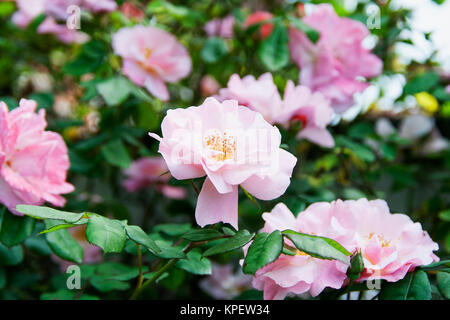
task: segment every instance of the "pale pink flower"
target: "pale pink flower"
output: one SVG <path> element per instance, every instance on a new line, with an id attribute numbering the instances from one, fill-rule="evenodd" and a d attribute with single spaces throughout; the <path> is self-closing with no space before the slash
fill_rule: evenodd
<path id="1" fill-rule="evenodd" d="M 12 22 L 16 25 L 21 28 L 25 28 L 30 23 L 39 15 L 45 12 L 46 5 L 49 0 L 36 0 L 32 1 L 26 0 L 16 0 L 17 8 L 18 6 L 18 11 L 13 14 L 12 18 Z"/>
<path id="2" fill-rule="evenodd" d="M 338 289 L 342 287 L 346 278 L 346 271 L 348 266 L 342 262 L 334 260 L 326 260 L 312 257 L 304 252 L 298 251 L 295 256 L 281 254 L 277 260 L 257 271 L 253 281 L 253 285 L 256 289 L 264 291 L 264 299 L 269 300 L 274 299 L 276 300 L 283 299 L 289 294 L 299 294 L 308 293 L 313 296 L 317 296 L 327 287 Z M 328 237 L 332 237 L 334 234 L 333 226 L 326 224 L 321 219 L 310 220 L 308 224 L 302 224 L 303 213 L 299 213 L 297 219 L 292 213 L 283 203 L 278 203 L 270 213 L 264 213 L 263 218 L 266 222 L 262 231 L 267 232 L 290 230 L 310 234 Z M 289 240 L 288 245 L 294 246 Z"/>
<path id="3" fill-rule="evenodd" d="M 98 12 L 109 12 L 113 11 L 117 8 L 117 4 L 115 0 L 83 0 L 83 6 L 87 9 L 95 13 Z"/>
<path id="4" fill-rule="evenodd" d="M 382 200 L 374 200 L 361 199 L 344 201 L 340 200 L 329 203 L 324 202 L 312 204 L 303 212 L 299 216 L 302 226 L 310 232 L 317 232 L 321 228 L 331 229 L 330 237 L 342 244 L 346 249 L 352 252 L 361 251 L 365 268 L 358 281 L 382 279 L 392 282 L 402 279 L 408 271 L 412 271 L 416 266 L 427 265 L 439 259 L 432 251 L 438 250 L 438 244 L 432 241 L 427 232 L 423 231 L 420 223 L 415 223 L 405 214 L 391 214 L 386 202 Z M 321 226 L 316 225 L 319 221 Z"/>
<path id="5" fill-rule="evenodd" d="M 450 94 L 450 84 L 445 87 L 445 92 L 448 94 Z"/>
<path id="6" fill-rule="evenodd" d="M 271 124 L 275 123 L 283 106 L 282 105 L 282 100 L 276 86 L 273 81 L 272 74 L 270 73 L 265 73 L 257 79 L 252 75 L 247 75 L 241 79 L 238 74 L 234 74 L 230 77 L 226 88 L 220 90 L 219 99 L 223 100 L 228 99 L 232 99 L 237 100 L 239 104 L 247 107 L 262 114 L 265 120 Z"/>
<path id="7" fill-rule="evenodd" d="M 36 115 L 35 111 L 37 106 L 35 101 L 22 99 L 19 107 L 9 112 L 5 102 L 0 102 L 0 200 L 12 213 L 19 214 L 15 209 L 16 205 L 23 204 L 40 205 L 46 201 L 56 206 L 63 206 L 66 200 L 60 195 L 72 192 L 75 188 L 65 180 L 69 166 L 68 150 L 61 136 L 54 132 L 46 131 L 45 111 L 41 109 Z"/>
<path id="8" fill-rule="evenodd" d="M 353 104 L 353 94 L 361 92 L 369 85 L 365 82 L 359 81 L 360 77 L 369 78 L 379 75 L 382 70 L 382 61 L 376 56 L 362 46 L 362 41 L 369 35 L 369 31 L 363 23 L 347 18 L 341 18 L 337 16 L 332 6 L 328 4 L 322 4 L 315 7 L 316 11 L 302 19 L 304 23 L 319 31 L 321 37 L 316 44 L 312 43 L 304 33 L 295 27 L 291 27 L 289 31 L 289 43 L 292 59 L 297 63 L 301 70 L 300 75 L 300 85 L 306 85 L 314 91 L 320 91 L 331 100 L 332 107 L 339 112 L 343 111 Z"/>
<path id="9" fill-rule="evenodd" d="M 165 82 L 176 82 L 185 77 L 191 72 L 191 59 L 185 47 L 171 34 L 163 30 L 153 27 L 147 27 L 139 25 L 131 28 L 121 28 L 113 37 L 113 46 L 116 54 L 120 55 L 123 59 L 122 72 L 138 85 L 143 86 L 151 93 L 158 98 L 165 101 L 169 99 L 169 93 L 167 88 Z"/>
<path id="10" fill-rule="evenodd" d="M 167 197 L 177 199 L 182 199 L 186 197 L 186 190 L 181 187 L 174 187 L 167 184 L 171 177 L 166 164 L 162 157 L 143 157 L 133 162 L 129 168 L 124 171 L 125 176 L 127 177 L 123 184 L 130 193 L 146 187 L 153 186 L 160 192 Z"/>
<path id="11" fill-rule="evenodd" d="M 333 114 L 333 110 L 329 105 L 328 100 L 319 92 L 312 93 L 308 87 L 304 86 L 295 86 L 292 81 L 288 81 L 285 89 L 283 101 L 281 98 L 277 88 L 273 81 L 271 73 L 266 73 L 256 79 L 251 75 L 246 76 L 241 79 L 237 74 L 233 74 L 229 80 L 226 88 L 220 90 L 219 99 L 223 100 L 228 99 L 234 99 L 238 101 L 240 105 L 246 106 L 253 110 L 262 114 L 265 120 L 272 124 L 281 124 L 288 129 L 292 121 L 299 120 L 302 124 L 302 128 L 297 137 L 307 139 L 319 145 L 330 147 L 334 147 L 334 140 L 330 133 L 326 130 L 326 126 L 331 122 Z"/>
<path id="12" fill-rule="evenodd" d="M 227 100 L 221 103 L 214 98 L 207 98 L 201 106 L 184 109 L 178 109 L 168 110 L 166 117 L 162 120 L 162 138 L 154 134 L 149 134 L 160 141 L 159 151 L 163 156 L 173 177 L 180 180 L 207 177 L 203 184 L 198 200 L 195 214 L 197 223 L 201 226 L 220 222 L 229 223 L 236 228 L 238 227 L 238 186 L 240 185 L 257 198 L 264 200 L 270 200 L 281 196 L 289 185 L 292 172 L 297 160 L 292 154 L 280 148 L 281 138 L 279 130 L 265 121 L 260 114 L 238 104 L 236 100 Z"/>
<path id="13" fill-rule="evenodd" d="M 233 31 L 235 20 L 233 16 L 229 15 L 222 19 L 218 18 L 216 18 L 211 20 L 205 24 L 204 29 L 208 36 L 211 37 L 216 36 L 228 39 L 233 37 Z"/>
<path id="14" fill-rule="evenodd" d="M 73 43 L 84 43 L 89 40 L 89 36 L 83 32 L 79 32 L 73 29 L 68 29 L 65 24 L 58 24 L 55 19 L 51 17 L 47 17 L 39 26 L 37 30 L 39 34 L 51 34 L 55 36 L 59 40 L 64 43 L 68 44 Z"/>
<path id="15" fill-rule="evenodd" d="M 200 88 L 202 96 L 207 97 L 215 95 L 219 91 L 220 87 L 220 85 L 214 77 L 210 75 L 206 75 L 202 77 L 200 84 Z"/>
<path id="16" fill-rule="evenodd" d="M 212 266 L 212 271 L 211 275 L 201 280 L 199 286 L 206 292 L 216 299 L 225 300 L 233 299 L 246 290 L 251 289 L 252 276 L 243 274 L 241 269 L 235 272 L 233 270 L 233 265 L 229 264 L 225 265 L 220 265 L 213 263 Z"/>

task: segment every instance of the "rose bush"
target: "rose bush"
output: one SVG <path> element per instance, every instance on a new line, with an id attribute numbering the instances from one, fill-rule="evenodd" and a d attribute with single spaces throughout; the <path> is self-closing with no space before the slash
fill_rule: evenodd
<path id="1" fill-rule="evenodd" d="M 450 209 L 449 74 L 436 51 L 423 58 L 406 59 L 401 49 L 422 50 L 410 19 L 412 12 L 394 1 L 358 1 L 354 7 L 320 1 L 157 1 L 105 0 L 0 1 L 0 74 L 0 299 L 346 299 L 449 299 Z M 71 291 L 66 285 L 71 264 L 80 267 L 82 287 Z M 368 10 L 376 5 L 379 16 L 368 16 Z M 434 38 L 422 33 L 424 42 L 430 45 Z"/>

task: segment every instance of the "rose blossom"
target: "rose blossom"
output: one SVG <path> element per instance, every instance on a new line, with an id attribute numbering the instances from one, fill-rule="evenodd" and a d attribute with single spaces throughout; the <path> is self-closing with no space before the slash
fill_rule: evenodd
<path id="1" fill-rule="evenodd" d="M 229 15 L 222 19 L 218 18 L 216 18 L 211 20 L 205 24 L 204 29 L 204 30 L 210 38 L 211 37 L 216 36 L 224 38 L 229 39 L 233 37 L 233 30 L 235 21 L 234 16 L 230 15 Z"/>
<path id="2" fill-rule="evenodd" d="M 338 289 L 343 285 L 346 278 L 346 271 L 348 266 L 342 262 L 334 260 L 326 260 L 312 257 L 305 253 L 297 250 L 297 254 L 293 256 L 282 254 L 277 260 L 266 266 L 258 270 L 253 281 L 253 286 L 257 289 L 264 290 L 264 299 L 282 299 L 289 294 L 296 294 L 309 293 L 313 296 L 317 296 L 327 287 Z M 304 213 L 300 213 L 297 218 L 293 214 L 283 203 L 278 203 L 270 213 L 264 213 L 263 218 L 266 222 L 262 231 L 270 233 L 276 230 L 291 230 L 304 233 L 313 233 L 320 236 L 330 237 L 334 234 L 332 226 L 323 224 L 321 220 L 317 219 L 306 226 L 300 221 Z M 294 246 L 289 241 L 289 245 Z"/>
<path id="3" fill-rule="evenodd" d="M 438 250 L 438 246 L 421 227 L 420 223 L 415 223 L 405 214 L 391 214 L 386 202 L 382 200 L 369 201 L 364 199 L 352 200 L 314 203 L 299 215 L 303 227 L 309 231 L 319 234 L 320 228 L 328 228 L 333 231 L 329 236 L 341 244 L 348 250 L 354 252 L 358 250 L 362 253 L 365 268 L 358 281 L 379 279 L 383 279 L 392 282 L 402 279 L 408 271 L 412 271 L 416 266 L 427 265 L 439 259 L 432 251 Z M 320 220 L 320 227 L 316 224 Z"/>
<path id="4" fill-rule="evenodd" d="M 75 188 L 66 181 L 66 175 L 69 165 L 68 150 L 61 136 L 54 132 L 46 131 L 45 111 L 41 109 L 36 115 L 35 111 L 37 106 L 36 101 L 21 99 L 19 107 L 9 112 L 7 106 L 4 102 L 0 102 L 0 200 L 12 213 L 19 214 L 14 208 L 19 204 L 26 204 L 39 205 L 47 201 L 56 206 L 63 206 L 66 200 L 60 195 L 72 192 Z"/>
<path id="5" fill-rule="evenodd" d="M 130 167 L 123 172 L 127 177 L 123 184 L 128 191 L 132 192 L 149 186 L 154 185 L 156 189 L 167 197 L 177 199 L 182 199 L 186 197 L 186 190 L 181 187 L 174 187 L 167 184 L 171 177 L 164 159 L 160 157 L 143 157 L 133 162 Z"/>
<path id="6" fill-rule="evenodd" d="M 289 185 L 292 172 L 297 160 L 292 154 L 280 148 L 281 138 L 279 130 L 266 122 L 260 114 L 238 104 L 236 100 L 227 100 L 220 103 L 214 98 L 207 98 L 201 106 L 169 110 L 162 122 L 162 138 L 154 134 L 149 134 L 160 141 L 159 151 L 163 156 L 172 175 L 177 179 L 192 179 L 207 176 L 199 195 L 195 214 L 197 223 L 201 226 L 220 222 L 229 223 L 236 228 L 238 227 L 238 185 L 240 185 L 257 198 L 264 200 L 270 200 L 278 197 L 283 194 Z"/>
<path id="7" fill-rule="evenodd" d="M 234 298 L 244 291 L 251 288 L 252 277 L 248 275 L 243 274 L 241 268 L 237 272 L 233 272 L 233 264 L 221 265 L 213 263 L 212 266 L 212 271 L 211 275 L 201 280 L 199 286 L 206 292 L 216 299 L 229 300 Z"/>
<path id="8" fill-rule="evenodd" d="M 307 139 L 319 145 L 326 147 L 334 147 L 334 140 L 330 133 L 326 130 L 326 126 L 331 122 L 333 114 L 333 110 L 329 105 L 328 100 L 319 92 L 312 93 L 308 87 L 304 86 L 295 86 L 292 81 L 288 81 L 285 89 L 283 101 L 281 97 L 270 73 L 266 73 L 256 79 L 251 75 L 246 76 L 241 79 L 237 74 L 233 74 L 230 78 L 226 88 L 220 90 L 219 99 L 235 99 L 242 105 L 249 107 L 249 108 L 262 114 L 265 120 L 272 124 L 281 124 L 287 128 L 293 120 L 299 120 L 302 124 L 302 129 L 296 137 Z"/>
<path id="9" fill-rule="evenodd" d="M 258 11 L 249 15 L 246 19 L 244 23 L 244 27 L 247 28 L 251 26 L 256 24 L 261 23 L 260 27 L 259 28 L 259 34 L 262 39 L 266 38 L 272 33 L 273 29 L 273 24 L 271 23 L 262 23 L 265 21 L 269 20 L 273 18 L 273 16 L 270 12 L 262 11 Z"/>
<path id="10" fill-rule="evenodd" d="M 151 93 L 158 98 L 165 101 L 169 99 L 169 93 L 167 88 L 165 82 L 176 82 L 185 77 L 191 72 L 191 59 L 185 47 L 171 34 L 163 30 L 153 27 L 147 27 L 139 25 L 129 28 L 123 28 L 113 35 L 113 46 L 115 53 L 121 56 L 123 60 L 122 72 L 138 85 L 143 86 Z"/>
<path id="11" fill-rule="evenodd" d="M 363 23 L 347 18 L 341 18 L 336 15 L 332 6 L 328 4 L 316 5 L 316 10 L 310 15 L 301 20 L 320 33 L 320 37 L 316 44 L 312 43 L 304 33 L 292 26 L 289 31 L 289 45 L 292 58 L 301 69 L 300 76 L 300 84 L 305 85 L 315 91 L 320 91 L 331 100 L 332 107 L 341 113 L 353 104 L 353 95 L 364 90 L 369 85 L 358 80 L 359 77 L 369 78 L 379 75 L 382 70 L 382 61 L 376 56 L 362 46 L 362 41 L 370 34 L 367 28 Z"/>

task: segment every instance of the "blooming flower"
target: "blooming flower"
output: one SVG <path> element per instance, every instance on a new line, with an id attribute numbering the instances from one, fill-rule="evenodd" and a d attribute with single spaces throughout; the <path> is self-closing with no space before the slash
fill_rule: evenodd
<path id="1" fill-rule="evenodd" d="M 123 58 L 122 72 L 127 76 L 135 83 L 140 86 L 145 86 L 148 91 L 161 100 L 169 100 L 169 94 L 165 82 L 175 82 L 187 76 L 191 70 L 191 59 L 185 47 L 171 34 L 163 30 L 153 27 L 138 26 L 120 29 L 113 37 L 113 45 L 115 52 Z"/>
<path id="2" fill-rule="evenodd" d="M 281 124 L 285 127 L 289 127 L 290 123 L 294 120 L 299 120 L 302 124 L 302 128 L 297 137 L 307 139 L 315 143 L 326 147 L 330 147 L 334 146 L 334 140 L 330 133 L 326 130 L 326 126 L 331 122 L 333 114 L 333 110 L 323 95 L 319 92 L 313 93 L 307 86 L 295 86 L 292 81 L 288 81 L 285 89 L 283 101 L 281 97 L 270 73 L 266 73 L 256 79 L 251 75 L 246 76 L 241 79 L 237 74 L 233 74 L 230 78 L 226 88 L 220 90 L 219 99 L 235 99 L 242 105 L 249 107 L 249 108 L 262 114 L 265 120 L 272 124 Z"/>
<path id="3" fill-rule="evenodd" d="M 308 86 L 314 91 L 320 91 L 331 100 L 331 106 L 340 113 L 352 105 L 354 93 L 363 91 L 369 84 L 357 80 L 361 77 L 370 78 L 380 74 L 382 70 L 382 61 L 362 46 L 362 42 L 369 34 L 367 27 L 360 22 L 347 18 L 341 18 L 336 15 L 332 6 L 328 4 L 317 5 L 315 12 L 303 18 L 303 22 L 320 32 L 320 37 L 316 44 L 312 43 L 303 32 L 293 27 L 289 31 L 289 44 L 292 58 L 301 69 L 300 76 L 300 84 Z"/>
<path id="4" fill-rule="evenodd" d="M 233 37 L 233 30 L 235 21 L 234 16 L 230 15 L 229 15 L 222 19 L 216 18 L 211 20 L 205 24 L 204 29 L 208 36 L 211 37 L 216 36 L 224 38 L 229 39 Z"/>
<path id="5" fill-rule="evenodd" d="M 210 75 L 206 75 L 202 77 L 200 84 L 200 89 L 202 96 L 206 97 L 211 96 L 212 96 L 218 92 L 220 88 L 220 85 L 214 77 Z"/>
<path id="6" fill-rule="evenodd" d="M 127 177 L 123 184 L 129 192 L 133 192 L 139 189 L 154 185 L 156 189 L 167 197 L 177 199 L 183 199 L 186 195 L 186 190 L 181 187 L 175 187 L 167 185 L 171 177 L 168 173 L 168 168 L 163 158 L 159 157 L 143 157 L 133 162 L 130 167 L 123 172 Z"/>
<path id="7" fill-rule="evenodd" d="M 270 12 L 262 11 L 258 11 L 249 15 L 246 19 L 244 23 L 244 27 L 247 28 L 253 25 L 260 23 L 262 24 L 259 28 L 259 34 L 262 39 L 266 38 L 272 33 L 273 29 L 273 24 L 271 23 L 262 23 L 263 22 L 269 20 L 273 18 L 273 16 Z"/>
<path id="8" fill-rule="evenodd" d="M 438 246 L 422 228 L 419 223 L 415 223 L 405 214 L 391 214 L 386 202 L 382 200 L 374 200 L 360 199 L 356 201 L 352 200 L 345 201 L 339 200 L 329 203 L 322 202 L 313 204 L 299 215 L 303 227 L 309 231 L 317 233 L 321 228 L 331 229 L 330 237 L 337 241 L 350 251 L 361 251 L 364 262 L 364 270 L 358 281 L 380 279 L 394 282 L 403 278 L 408 271 L 412 271 L 417 266 L 426 265 L 439 259 L 432 251 L 438 250 Z M 320 227 L 316 224 L 320 221 Z"/>
<path id="9" fill-rule="evenodd" d="M 233 265 L 229 264 L 225 265 L 220 265 L 213 263 L 212 266 L 212 274 L 200 281 L 199 286 L 206 292 L 216 299 L 230 300 L 234 298 L 244 291 L 251 288 L 252 277 L 248 275 L 244 275 L 240 269 L 238 272 L 233 272 Z"/>
<path id="10" fill-rule="evenodd" d="M 72 192 L 75 188 L 66 181 L 66 174 L 69 167 L 68 150 L 61 136 L 54 132 L 46 131 L 45 111 L 42 109 L 35 115 L 37 105 L 35 101 L 22 99 L 19 107 L 9 112 L 5 102 L 0 102 L 0 200 L 12 213 L 19 214 L 14 208 L 19 204 L 26 204 L 39 205 L 47 201 L 56 206 L 63 206 L 66 200 L 60 195 Z"/>
<path id="11" fill-rule="evenodd" d="M 214 98 L 207 98 L 201 106 L 184 109 L 168 110 L 166 117 L 162 120 L 162 138 L 154 134 L 149 134 L 160 141 L 159 151 L 163 156 L 172 175 L 177 179 L 192 179 L 207 176 L 199 195 L 195 213 L 197 223 L 202 226 L 219 222 L 229 223 L 237 229 L 238 223 L 238 185 L 240 185 L 257 198 L 264 200 L 270 200 L 278 197 L 283 194 L 289 185 L 292 172 L 297 160 L 292 154 L 280 148 L 281 138 L 279 130 L 266 122 L 260 114 L 242 106 L 238 105 L 237 101 L 227 100 L 221 103 Z"/>
<path id="12" fill-rule="evenodd" d="M 326 260 L 312 257 L 304 252 L 297 251 L 297 255 L 293 256 L 283 254 L 275 261 L 257 271 L 252 284 L 257 289 L 264 290 L 264 299 L 282 299 L 289 294 L 296 294 L 309 293 L 313 296 L 316 296 L 322 292 L 325 287 L 329 287 L 337 289 L 343 285 L 346 278 L 346 271 L 348 266 L 342 262 L 334 260 Z M 283 203 L 278 203 L 270 213 L 264 213 L 263 218 L 266 223 L 262 230 L 269 233 L 278 230 L 282 231 L 288 229 L 300 232 L 329 237 L 333 236 L 335 232 L 332 226 L 320 219 L 309 219 L 308 224 L 304 224 L 302 220 L 304 213 L 300 213 L 297 218 L 292 213 Z"/>
<path id="13" fill-rule="evenodd" d="M 31 1 L 27 0 L 16 0 L 17 5 L 19 10 L 13 15 L 12 22 L 21 28 L 26 28 L 35 18 L 44 13 L 47 16 L 37 29 L 38 33 L 45 34 L 53 34 L 61 41 L 65 43 L 82 43 L 88 40 L 88 35 L 79 31 L 67 28 L 65 21 L 69 16 L 67 9 L 72 5 L 78 6 L 80 9 L 94 12 L 107 11 L 107 12 L 115 10 L 118 4 L 113 0 L 35 0 Z M 64 21 L 64 23 L 58 23 L 58 21 Z"/>

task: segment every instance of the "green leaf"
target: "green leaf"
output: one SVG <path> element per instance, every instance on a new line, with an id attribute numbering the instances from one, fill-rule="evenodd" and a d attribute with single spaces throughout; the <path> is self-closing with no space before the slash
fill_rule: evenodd
<path id="1" fill-rule="evenodd" d="M 106 161 L 112 165 L 117 166 L 123 169 L 125 169 L 129 167 L 132 161 L 126 148 L 122 141 L 118 139 L 115 139 L 102 146 L 101 150 L 102 154 Z"/>
<path id="2" fill-rule="evenodd" d="M 17 265 L 21 263 L 24 257 L 24 255 L 23 250 L 21 246 L 15 246 L 11 248 L 9 248 L 0 243 L 0 265 L 12 266 Z"/>
<path id="3" fill-rule="evenodd" d="M 292 230 L 286 230 L 282 232 L 286 237 L 292 241 L 297 249 L 314 257 L 324 259 L 335 259 L 343 262 L 344 263 L 349 264 L 349 260 L 348 257 L 351 256 L 351 253 L 347 251 L 344 247 L 334 240 L 324 237 L 305 234 L 296 232 Z"/>
<path id="4" fill-rule="evenodd" d="M 351 151 L 355 156 L 363 160 L 368 162 L 372 162 L 375 160 L 375 156 L 371 150 L 369 148 L 362 144 L 353 141 L 343 136 L 338 136 L 336 139 L 336 143 L 338 146 L 345 147 Z"/>
<path id="5" fill-rule="evenodd" d="M 197 230 L 193 230 L 189 231 L 184 234 L 183 234 L 182 238 L 191 241 L 201 241 L 210 240 L 224 236 L 223 235 L 223 234 L 216 230 L 212 229 L 201 229 Z"/>
<path id="6" fill-rule="evenodd" d="M 364 263 L 363 258 L 361 252 L 358 252 L 352 256 L 351 260 L 350 267 L 347 271 L 347 273 L 348 277 L 352 280 L 354 280 L 358 279 L 361 273 L 364 269 Z"/>
<path id="7" fill-rule="evenodd" d="M 187 257 L 176 262 L 176 266 L 189 272 L 194 274 L 201 275 L 207 275 L 211 274 L 211 264 L 210 260 L 202 256 L 201 252 L 196 250 L 197 251 L 191 251 L 187 253 Z"/>
<path id="8" fill-rule="evenodd" d="M 176 237 L 181 236 L 190 230 L 191 230 L 191 225 L 187 223 L 188 224 L 162 224 L 155 226 L 153 230 L 156 232 L 161 232 L 173 237 Z"/>
<path id="9" fill-rule="evenodd" d="M 156 256 L 163 259 L 183 258 L 187 257 L 183 251 L 180 247 L 172 246 L 172 244 L 166 241 L 160 240 L 156 240 L 155 242 L 161 250 L 159 253 L 155 253 Z"/>
<path id="10" fill-rule="evenodd" d="M 122 76 L 115 76 L 117 77 L 110 78 L 101 82 L 97 84 L 97 89 L 99 93 L 104 99 L 108 106 L 115 106 L 120 104 L 126 100 L 130 94 L 134 92 L 135 87 L 129 80 Z"/>
<path id="11" fill-rule="evenodd" d="M 450 299 L 450 273 L 446 272 L 438 272 L 436 276 L 437 282 L 437 284 L 439 291 L 442 295 L 444 297 L 447 299 Z"/>
<path id="12" fill-rule="evenodd" d="M 386 159 L 389 161 L 394 161 L 397 155 L 397 149 L 395 145 L 391 143 L 382 143 L 380 147 L 381 147 L 381 151 Z"/>
<path id="13" fill-rule="evenodd" d="M 408 273 L 402 280 L 395 282 L 385 282 L 382 287 L 379 297 L 380 300 L 431 300 L 431 286 L 427 274 L 421 270 L 417 271 Z"/>
<path id="14" fill-rule="evenodd" d="M 416 76 L 411 80 L 404 86 L 404 94 L 409 95 L 425 91 L 428 91 L 434 87 L 439 81 L 439 76 L 440 75 L 435 72 L 430 72 L 422 74 Z"/>
<path id="15" fill-rule="evenodd" d="M 101 292 L 120 291 L 124 291 L 129 289 L 130 288 L 130 284 L 126 282 L 118 280 L 105 278 L 105 277 L 94 275 L 90 280 L 90 282 L 97 290 Z"/>
<path id="16" fill-rule="evenodd" d="M 122 281 L 128 281 L 138 277 L 139 273 L 138 267 L 133 267 L 125 265 L 121 263 L 115 262 L 106 262 L 98 265 L 95 271 L 96 276 L 101 277 L 108 279 Z M 145 272 L 149 269 L 145 265 L 142 270 Z"/>
<path id="17" fill-rule="evenodd" d="M 126 225 L 125 228 L 128 237 L 132 240 L 148 249 L 151 252 L 155 254 L 155 253 L 159 253 L 162 251 L 161 250 L 153 240 L 138 226 L 132 226 Z"/>
<path id="18" fill-rule="evenodd" d="M 86 231 L 86 236 L 89 242 L 102 248 L 105 253 L 111 253 L 109 252 L 119 253 L 122 251 L 125 245 L 126 237 L 125 229 L 123 225 L 120 221 L 116 220 L 111 220 L 107 218 L 103 217 L 99 215 L 92 215 L 89 220 L 88 225 Z"/>
<path id="19" fill-rule="evenodd" d="M 276 260 L 282 252 L 283 246 L 283 236 L 279 230 L 274 230 L 270 235 L 266 232 L 262 232 L 256 235 L 255 238 L 249 248 L 246 256 L 244 262 L 243 268 L 243 272 L 247 274 L 255 274 L 257 270 Z"/>
<path id="20" fill-rule="evenodd" d="M 438 216 L 439 216 L 440 219 L 444 221 L 450 222 L 450 209 L 446 209 L 448 210 L 441 211 Z"/>
<path id="21" fill-rule="evenodd" d="M 240 248 L 247 244 L 253 238 L 254 234 L 250 234 L 250 232 L 246 230 L 239 230 L 234 236 L 208 249 L 204 252 L 203 256 L 209 256 L 227 252 Z"/>
<path id="22" fill-rule="evenodd" d="M 16 210 L 28 216 L 39 219 L 45 219 L 62 220 L 68 223 L 75 223 L 85 216 L 85 213 L 80 213 L 78 214 L 70 212 L 62 211 L 46 207 L 37 206 L 29 205 L 17 205 Z"/>
<path id="23" fill-rule="evenodd" d="M 449 267 L 450 269 L 450 259 L 448 260 L 441 260 L 430 264 L 425 266 L 421 266 L 420 268 L 426 270 L 432 270 L 437 269 L 441 267 Z"/>
<path id="24" fill-rule="evenodd" d="M 289 61 L 288 34 L 285 26 L 281 23 L 277 23 L 274 28 L 270 36 L 263 40 L 259 48 L 258 53 L 260 59 L 267 69 L 271 71 L 275 71 L 280 69 L 287 65 Z"/>
<path id="25" fill-rule="evenodd" d="M 67 229 L 78 225 L 76 224 L 66 224 L 62 223 L 64 224 L 58 224 L 51 227 L 40 232 L 39 231 L 39 235 L 48 233 L 63 229 Z M 84 223 L 86 223 L 88 222 L 87 219 L 86 220 Z"/>
<path id="26" fill-rule="evenodd" d="M 80 264 L 83 262 L 83 249 L 80 245 L 70 234 L 67 229 L 63 229 L 53 232 L 45 234 L 47 242 L 54 253 L 62 259 Z M 46 220 L 47 229 L 58 224 L 58 221 L 54 220 Z"/>
<path id="27" fill-rule="evenodd" d="M 318 31 L 306 24 L 301 20 L 293 17 L 289 17 L 289 21 L 291 22 L 294 27 L 304 32 L 311 42 L 315 43 L 319 40 L 320 36 L 320 34 Z"/>
<path id="28" fill-rule="evenodd" d="M 34 228 L 34 224 L 35 220 L 29 217 L 24 216 L 24 217 L 14 215 L 6 210 L 3 214 L 0 233 L 0 241 L 4 244 L 9 247 L 22 243 L 26 238 L 30 236 Z"/>
<path id="29" fill-rule="evenodd" d="M 6 285 L 6 272 L 5 268 L 4 268 L 0 266 L 0 290 L 2 290 Z"/>
<path id="30" fill-rule="evenodd" d="M 202 60 L 210 64 L 218 62 L 220 60 L 227 54 L 228 50 L 227 46 L 224 40 L 220 38 L 216 37 L 211 37 L 206 40 L 206 41 L 204 46 L 200 53 L 201 55 Z"/>
<path id="31" fill-rule="evenodd" d="M 104 61 L 107 54 L 105 44 L 97 40 L 91 40 L 83 45 L 81 51 L 75 59 L 65 65 L 63 69 L 63 72 L 71 75 L 78 76 L 95 71 L 102 63 Z"/>

